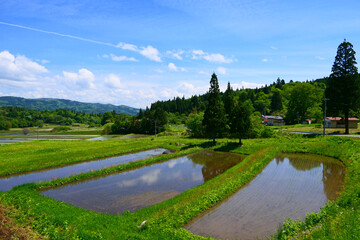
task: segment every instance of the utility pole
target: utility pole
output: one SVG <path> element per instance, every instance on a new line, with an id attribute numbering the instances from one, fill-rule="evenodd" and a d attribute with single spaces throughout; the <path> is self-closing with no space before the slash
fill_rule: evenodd
<path id="1" fill-rule="evenodd" d="M 324 110 L 324 114 L 323 129 L 323 136 L 325 136 L 325 127 L 326 113 L 327 105 L 327 101 L 331 99 L 328 98 L 324 98 L 321 100 L 324 100 L 325 104 Z"/>
<path id="2" fill-rule="evenodd" d="M 297 122 L 299 125 L 299 112 L 297 112 Z"/>

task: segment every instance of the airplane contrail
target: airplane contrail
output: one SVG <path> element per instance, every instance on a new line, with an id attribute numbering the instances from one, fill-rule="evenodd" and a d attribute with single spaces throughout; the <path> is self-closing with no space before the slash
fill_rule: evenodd
<path id="1" fill-rule="evenodd" d="M 77 40 L 89 42 L 102 45 L 118 48 L 117 45 L 110 43 L 99 41 L 94 40 L 80 37 L 71 35 L 65 34 L 49 31 L 44 30 L 30 27 L 14 24 L 0 21 L 0 25 L 1 24 L 14 27 L 25 29 L 38 32 L 49 34 L 75 39 Z"/>

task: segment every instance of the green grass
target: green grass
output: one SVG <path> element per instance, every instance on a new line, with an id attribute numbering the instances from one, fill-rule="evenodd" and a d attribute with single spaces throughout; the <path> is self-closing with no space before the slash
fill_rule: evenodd
<path id="1" fill-rule="evenodd" d="M 85 141 L 81 140 L 67 141 L 55 141 L 47 140 L 26 142 L 4 145 L 0 145 L 0 175 L 4 175 L 62 165 L 117 155 L 137 151 L 158 147 L 170 148 L 175 150 L 185 146 L 183 145 L 177 144 L 178 140 L 170 137 L 163 137 L 159 138 L 152 138 L 122 139 L 116 138 L 103 141 Z M 187 142 L 201 143 L 206 140 L 193 140 L 183 139 L 181 144 L 187 144 Z"/>
<path id="2" fill-rule="evenodd" d="M 67 146 L 69 162 L 79 158 L 77 153 L 89 151 L 95 148 L 103 154 L 110 154 L 109 152 L 123 151 L 148 146 L 165 146 L 179 151 L 172 155 L 160 156 L 144 160 L 139 164 L 151 164 L 172 157 L 209 147 L 215 150 L 250 154 L 243 161 L 224 173 L 201 185 L 191 189 L 173 198 L 156 205 L 142 209 L 133 213 L 126 212 L 122 215 L 101 214 L 75 207 L 65 203 L 56 201 L 38 194 L 37 190 L 42 187 L 61 184 L 80 178 L 91 177 L 85 174 L 68 178 L 40 184 L 29 184 L 17 187 L 8 192 L 0 193 L 0 202 L 4 205 L 14 207 L 23 213 L 20 217 L 19 221 L 30 218 L 29 224 L 39 233 L 52 239 L 199 239 L 203 239 L 181 228 L 186 223 L 198 214 L 202 212 L 231 195 L 257 175 L 275 155 L 281 152 L 306 152 L 334 157 L 340 160 L 344 163 L 346 170 L 345 188 L 335 202 L 329 202 L 319 213 L 309 214 L 303 222 L 287 220 L 284 226 L 274 238 L 281 239 L 301 238 L 324 239 L 356 239 L 360 238 L 359 220 L 360 188 L 360 141 L 335 137 L 319 137 L 309 138 L 301 136 L 284 135 L 283 137 L 268 139 L 252 139 L 243 141 L 244 145 L 240 147 L 232 140 L 225 139 L 219 140 L 216 146 L 208 145 L 206 140 L 175 137 L 159 137 L 151 142 L 151 138 L 143 139 L 132 139 L 112 141 L 108 144 L 100 143 L 100 147 L 87 142 L 84 146 L 79 140 L 73 148 Z M 44 151 L 43 160 L 48 156 L 53 156 L 51 151 L 58 152 L 50 143 L 44 142 L 35 148 Z M 138 166 L 128 164 L 117 167 L 90 173 L 94 175 L 117 171 Z M 17 150 L 25 154 L 27 151 L 25 146 L 32 147 L 31 143 L 24 143 L 14 147 L 22 146 Z M 150 221 L 140 229 L 136 227 L 144 220 Z M 11 167 L 9 163 L 4 170 L 8 172 Z"/>

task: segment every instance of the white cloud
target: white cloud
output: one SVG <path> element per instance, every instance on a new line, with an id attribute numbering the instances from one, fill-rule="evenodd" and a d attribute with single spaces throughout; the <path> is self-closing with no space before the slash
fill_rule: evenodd
<path id="1" fill-rule="evenodd" d="M 122 49 L 124 50 L 128 50 L 136 52 L 151 60 L 158 62 L 161 62 L 160 54 L 158 50 L 150 45 L 146 47 L 141 47 L 141 49 L 140 49 L 135 45 L 121 42 L 119 43 L 118 43 L 117 47 Z"/>
<path id="2" fill-rule="evenodd" d="M 209 54 L 204 56 L 204 59 L 210 62 L 227 63 L 232 63 L 233 61 L 232 59 L 224 58 L 226 57 L 221 54 Z"/>
<path id="3" fill-rule="evenodd" d="M 270 48 L 274 50 L 278 50 L 278 48 L 274 46 L 270 46 Z"/>
<path id="4" fill-rule="evenodd" d="M 2 51 L 0 54 L 0 79 L 3 79 L 15 81 L 32 81 L 37 80 L 38 74 L 46 73 L 49 71 L 45 67 L 31 60 L 26 57 L 21 55 L 16 56 L 7 51 Z"/>
<path id="5" fill-rule="evenodd" d="M 138 47 L 135 45 L 126 43 L 120 42 L 116 47 L 120 48 L 124 50 L 129 50 L 137 52 L 138 51 Z"/>
<path id="6" fill-rule="evenodd" d="M 186 72 L 186 69 L 182 67 L 178 68 L 180 67 L 177 67 L 174 63 L 170 63 L 169 62 L 168 67 L 171 71 L 175 71 L 178 72 L 176 71 Z"/>
<path id="7" fill-rule="evenodd" d="M 94 84 L 95 78 L 94 74 L 90 71 L 84 68 L 80 69 L 79 69 L 78 73 L 69 72 L 63 71 L 63 75 L 62 79 L 61 77 L 58 79 L 63 80 L 69 85 L 69 87 L 76 86 L 77 86 L 83 89 L 94 88 L 95 86 Z"/>
<path id="8" fill-rule="evenodd" d="M 117 75 L 113 74 L 109 74 L 108 76 L 104 78 L 104 80 L 105 84 L 111 88 L 120 88 L 122 87 L 120 79 Z"/>
<path id="9" fill-rule="evenodd" d="M 220 75 L 225 75 L 226 73 L 226 68 L 222 67 L 219 67 L 218 66 L 217 71 Z"/>
<path id="10" fill-rule="evenodd" d="M 178 69 L 175 65 L 174 63 L 169 63 L 168 66 L 169 69 L 173 71 L 178 71 Z"/>
<path id="11" fill-rule="evenodd" d="M 171 57 L 179 60 L 183 60 L 183 57 L 180 55 L 182 55 L 186 52 L 182 50 L 175 50 L 173 51 L 167 51 L 166 54 L 171 56 Z"/>
<path id="12" fill-rule="evenodd" d="M 241 84 L 231 84 L 231 86 L 235 89 L 240 88 L 238 89 L 243 88 L 259 88 L 265 85 L 263 84 L 253 83 L 242 81 Z"/>
<path id="13" fill-rule="evenodd" d="M 151 46 L 146 46 L 148 47 L 142 47 L 142 49 L 139 53 L 144 56 L 151 60 L 159 62 L 161 62 L 161 59 L 159 55 L 160 54 L 158 50 L 155 48 Z"/>
<path id="14" fill-rule="evenodd" d="M 110 54 L 112 60 L 115 61 L 131 61 L 135 62 L 138 60 L 133 57 L 121 56 L 117 56 L 113 54 Z"/>
<path id="15" fill-rule="evenodd" d="M 194 50 L 190 53 L 192 53 L 192 59 L 205 59 L 205 60 L 210 62 L 225 63 L 230 63 L 234 62 L 234 60 L 230 58 L 226 58 L 224 55 L 217 53 L 207 53 L 202 50 Z"/>
<path id="16" fill-rule="evenodd" d="M 322 61 L 323 60 L 325 60 L 325 58 L 320 56 L 316 56 L 315 58 Z"/>
<path id="17" fill-rule="evenodd" d="M 262 62 L 268 62 L 273 60 L 265 58 L 264 58 L 263 57 Z"/>
<path id="18" fill-rule="evenodd" d="M 203 71 L 199 71 L 198 74 L 206 75 L 210 76 L 212 75 L 208 72 Z"/>
<path id="19" fill-rule="evenodd" d="M 196 57 L 200 56 L 205 55 L 204 51 L 200 50 L 194 50 L 192 51 L 193 55 L 193 59 L 199 59 Z"/>

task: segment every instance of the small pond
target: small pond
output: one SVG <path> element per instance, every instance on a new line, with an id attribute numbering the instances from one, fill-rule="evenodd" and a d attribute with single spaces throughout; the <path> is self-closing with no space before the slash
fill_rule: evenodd
<path id="1" fill-rule="evenodd" d="M 114 165 L 126 163 L 133 161 L 140 160 L 161 154 L 167 150 L 159 147 L 158 149 L 154 149 L 135 153 L 118 156 L 102 159 L 73 164 L 62 167 L 27 173 L 16 175 L 12 175 L 5 177 L 0 177 L 0 191 L 5 191 L 9 190 L 15 186 L 27 183 L 33 182 L 48 181 L 52 179 L 58 178 L 62 178 L 78 174 L 82 172 L 88 172 L 92 170 L 96 170 Z"/>
<path id="2" fill-rule="evenodd" d="M 240 162 L 246 156 L 242 155 L 205 150 L 188 156 L 181 157 L 174 159 L 133 170 L 66 185 L 41 192 L 42 194 L 60 201 L 64 201 L 83 208 L 93 210 L 98 212 L 118 214 L 124 211 L 134 211 L 144 207 L 158 203 L 171 198 L 220 174 Z"/>
<path id="3" fill-rule="evenodd" d="M 299 219 L 304 219 L 306 213 L 317 212 L 325 205 L 328 200 L 335 200 L 342 189 L 345 173 L 344 165 L 339 161 L 335 159 L 322 156 L 306 154 L 282 154 L 270 162 L 256 178 L 242 188 L 235 194 L 215 207 L 197 217 L 185 226 L 185 228 L 197 235 L 208 236 L 225 239 L 259 239 L 270 237 L 283 222 L 286 218 Z"/>

